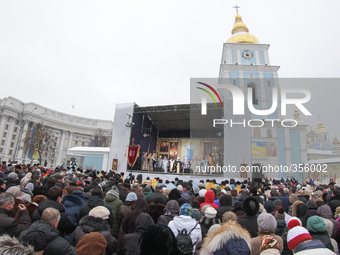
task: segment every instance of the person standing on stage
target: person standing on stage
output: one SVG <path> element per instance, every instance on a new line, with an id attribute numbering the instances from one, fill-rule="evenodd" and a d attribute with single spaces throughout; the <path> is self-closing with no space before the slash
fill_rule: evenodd
<path id="1" fill-rule="evenodd" d="M 166 156 L 164 156 L 164 158 L 162 162 L 162 167 L 164 171 L 164 173 L 167 173 L 167 170 L 169 162 L 168 161 Z"/>

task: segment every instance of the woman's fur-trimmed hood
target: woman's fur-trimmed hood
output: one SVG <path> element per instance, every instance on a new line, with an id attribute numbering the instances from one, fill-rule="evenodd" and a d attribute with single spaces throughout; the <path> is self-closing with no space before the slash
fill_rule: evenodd
<path id="1" fill-rule="evenodd" d="M 294 202 L 292 206 L 292 216 L 298 217 L 296 216 L 297 214 L 297 208 L 298 204 L 300 204 L 304 202 L 298 200 Z"/>
<path id="2" fill-rule="evenodd" d="M 248 231 L 244 229 L 240 226 L 234 221 L 230 220 L 217 230 L 210 235 L 208 235 L 205 239 L 204 237 L 204 242 L 202 246 L 201 253 L 206 255 L 211 254 L 221 249 L 222 249 L 223 245 L 227 243 L 229 240 L 236 239 L 244 239 L 247 244 L 249 248 L 250 251 L 251 247 L 251 237 Z"/>

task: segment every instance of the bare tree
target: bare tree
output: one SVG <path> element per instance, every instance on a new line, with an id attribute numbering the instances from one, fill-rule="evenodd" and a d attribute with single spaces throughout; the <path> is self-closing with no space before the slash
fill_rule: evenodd
<path id="1" fill-rule="evenodd" d="M 38 124 L 33 125 L 31 129 L 28 130 L 26 136 L 23 140 L 24 144 L 23 148 L 26 154 L 27 152 L 33 155 L 33 154 L 36 150 L 38 153 L 38 159 L 40 164 L 41 164 L 43 155 L 45 160 L 52 158 L 54 155 L 56 147 L 56 142 L 52 130 L 45 125 L 41 123 L 36 123 Z"/>
<path id="2" fill-rule="evenodd" d="M 106 131 L 101 130 L 103 129 L 98 129 L 95 133 L 93 138 L 91 140 L 91 147 L 110 147 L 111 139 L 111 133 Z"/>

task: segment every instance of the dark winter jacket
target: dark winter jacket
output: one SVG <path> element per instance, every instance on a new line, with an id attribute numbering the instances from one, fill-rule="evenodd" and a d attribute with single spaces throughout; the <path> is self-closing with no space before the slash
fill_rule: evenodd
<path id="1" fill-rule="evenodd" d="M 129 192 L 127 189 L 123 188 L 119 191 L 119 199 L 124 203 Z"/>
<path id="2" fill-rule="evenodd" d="M 222 195 L 219 200 L 221 207 L 216 209 L 217 213 L 216 217 L 222 221 L 222 217 L 224 213 L 228 211 L 232 211 L 233 209 L 233 200 L 231 196 L 229 195 Z"/>
<path id="3" fill-rule="evenodd" d="M 17 180 L 13 180 L 9 178 L 5 178 L 6 184 L 6 189 L 7 191 L 10 187 L 17 186 L 19 184 Z"/>
<path id="4" fill-rule="evenodd" d="M 329 204 L 330 207 L 332 211 L 332 212 L 334 216 L 335 211 L 338 206 L 340 206 L 340 196 L 338 195 L 336 196 L 331 197 Z"/>
<path id="5" fill-rule="evenodd" d="M 258 229 L 257 216 L 251 216 L 245 215 L 238 219 L 238 224 L 242 227 L 246 229 L 250 234 L 252 238 L 257 236 Z"/>
<path id="6" fill-rule="evenodd" d="M 124 219 L 127 214 L 127 213 L 131 211 L 131 206 L 133 202 L 134 201 L 125 201 L 121 206 L 119 211 L 118 218 L 118 223 L 121 227 L 121 225 Z"/>
<path id="7" fill-rule="evenodd" d="M 65 212 L 70 218 L 75 225 L 78 226 L 80 218 L 79 217 L 79 213 L 80 207 L 84 204 L 83 200 L 79 197 L 74 195 L 69 194 L 65 194 L 67 195 L 64 195 L 62 201 L 65 211 Z"/>
<path id="8" fill-rule="evenodd" d="M 327 205 L 323 205 L 318 208 L 317 211 L 320 215 L 320 217 L 327 219 L 331 221 L 332 221 L 333 225 L 334 225 L 332 235 L 332 236 L 330 237 L 335 238 L 338 230 L 338 222 L 335 220 L 334 220 L 332 212 L 329 206 Z"/>
<path id="9" fill-rule="evenodd" d="M 320 233 L 322 232 L 315 232 L 309 231 L 310 235 L 312 236 L 313 240 L 320 240 L 326 247 L 327 248 L 333 251 L 334 251 L 334 249 L 332 245 L 331 240 L 327 232 L 327 231 Z"/>
<path id="10" fill-rule="evenodd" d="M 179 210 L 180 208 L 178 202 L 175 200 L 170 200 L 166 205 L 163 212 L 164 212 L 164 215 L 161 215 L 158 219 L 157 224 L 159 224 L 168 225 L 168 224 L 174 217 L 179 215 Z"/>
<path id="11" fill-rule="evenodd" d="M 111 230 L 111 234 L 116 237 L 118 236 L 119 227 L 118 220 L 118 216 L 120 208 L 123 203 L 123 202 L 116 197 L 113 192 L 108 191 L 107 195 L 106 196 L 103 201 L 105 205 L 109 206 L 111 208 L 112 214 L 114 219 L 112 228 Z"/>
<path id="12" fill-rule="evenodd" d="M 63 238 L 59 236 L 59 231 L 51 226 L 39 220 L 33 223 L 28 229 L 21 233 L 19 237 L 19 241 L 23 243 L 32 245 L 37 253 L 39 251 L 45 250 L 43 254 L 46 255 L 58 255 L 62 254 L 69 255 L 76 255 L 75 247 L 73 247 Z"/>
<path id="13" fill-rule="evenodd" d="M 124 236 L 124 240 L 121 246 L 123 249 L 117 253 L 119 254 L 117 255 L 134 255 L 137 249 L 140 237 L 145 232 L 148 227 L 154 224 L 154 222 L 151 217 L 151 216 L 145 213 L 141 213 L 137 218 L 135 222 L 136 227 L 134 233 L 128 234 Z"/>
<path id="14" fill-rule="evenodd" d="M 273 210 L 274 212 L 273 203 L 276 199 L 280 199 L 279 198 L 278 196 L 273 196 L 269 198 L 264 205 L 265 210 L 266 208 L 267 213 L 271 213 Z"/>
<path id="15" fill-rule="evenodd" d="M 110 212 L 108 222 L 112 228 L 114 219 L 113 216 L 112 211 L 110 206 L 105 205 L 103 201 L 100 197 L 96 196 L 91 196 L 88 201 L 87 204 L 83 204 L 80 208 L 79 213 L 79 219 L 81 219 L 89 214 L 90 211 L 94 208 L 98 206 L 103 206 L 107 208 Z"/>
<path id="16" fill-rule="evenodd" d="M 284 232 L 286 228 L 286 223 L 284 219 L 276 219 L 277 223 L 277 226 L 275 230 L 275 235 L 281 236 Z"/>
<path id="17" fill-rule="evenodd" d="M 91 216 L 86 216 L 80 220 L 79 225 L 74 232 L 70 240 L 70 244 L 74 246 L 76 246 L 81 238 L 85 235 L 92 232 L 98 232 L 103 235 L 106 239 L 107 240 L 107 244 L 106 255 L 110 254 L 111 255 L 116 250 L 117 246 L 117 240 L 111 235 L 110 230 L 110 226 L 107 221 L 100 218 L 95 217 Z"/>
<path id="18" fill-rule="evenodd" d="M 41 216 L 43 212 L 46 208 L 51 207 L 59 211 L 61 215 L 61 217 L 57 228 L 61 237 L 65 237 L 65 234 L 70 234 L 75 230 L 76 226 L 65 212 L 64 208 L 61 204 L 56 201 L 48 199 L 46 199 L 40 203 L 37 209 L 33 214 L 32 221 L 33 222 L 41 219 Z"/>
<path id="19" fill-rule="evenodd" d="M 164 205 L 168 202 L 168 198 L 160 192 L 156 191 L 154 193 L 149 195 L 146 197 L 146 201 L 150 204 L 151 203 L 155 203 L 156 199 L 160 199 L 162 200 Z"/>
<path id="20" fill-rule="evenodd" d="M 4 234 L 8 234 L 12 236 L 18 237 L 22 231 L 23 231 L 29 228 L 31 224 L 31 220 L 30 218 L 27 210 L 23 210 L 19 212 L 20 217 L 18 222 L 12 217 L 10 217 L 11 211 L 8 210 L 3 208 L 0 208 L 0 235 Z"/>
<path id="21" fill-rule="evenodd" d="M 122 229 L 125 234 L 127 234 L 134 233 L 135 229 L 135 221 L 139 215 L 139 214 L 144 213 L 148 213 L 149 211 L 149 206 L 145 199 L 138 199 L 132 203 L 131 207 L 131 211 L 127 213 L 122 223 Z"/>
<path id="22" fill-rule="evenodd" d="M 201 228 L 202 238 L 203 239 L 205 238 L 208 232 L 210 227 L 215 224 L 220 224 L 221 222 L 221 220 L 217 218 L 214 218 L 202 217 L 199 224 L 200 224 Z"/>
<path id="23" fill-rule="evenodd" d="M 286 194 L 282 194 L 279 198 L 282 202 L 282 207 L 284 208 L 285 212 L 288 212 L 289 206 L 289 195 L 285 193 Z"/>

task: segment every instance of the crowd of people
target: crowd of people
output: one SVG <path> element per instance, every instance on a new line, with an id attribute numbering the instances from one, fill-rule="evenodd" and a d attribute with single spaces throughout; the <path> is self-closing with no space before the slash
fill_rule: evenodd
<path id="1" fill-rule="evenodd" d="M 261 183 L 253 183 L 248 179 L 241 182 L 230 179 L 217 184 L 215 180 L 184 181 L 176 177 L 174 181 L 147 178 L 143 180 L 142 175 L 124 177 L 124 173 L 119 173 L 66 168 L 48 169 L 38 165 L 7 164 L 3 161 L 0 170 L 0 254 L 51 254 L 124 255 L 133 254 L 148 255 L 231 254 L 253 255 L 280 254 L 324 254 L 339 254 L 340 228 L 340 185 L 333 182 L 316 185 L 311 181 L 298 184 L 295 180 L 276 180 L 266 179 Z"/>

